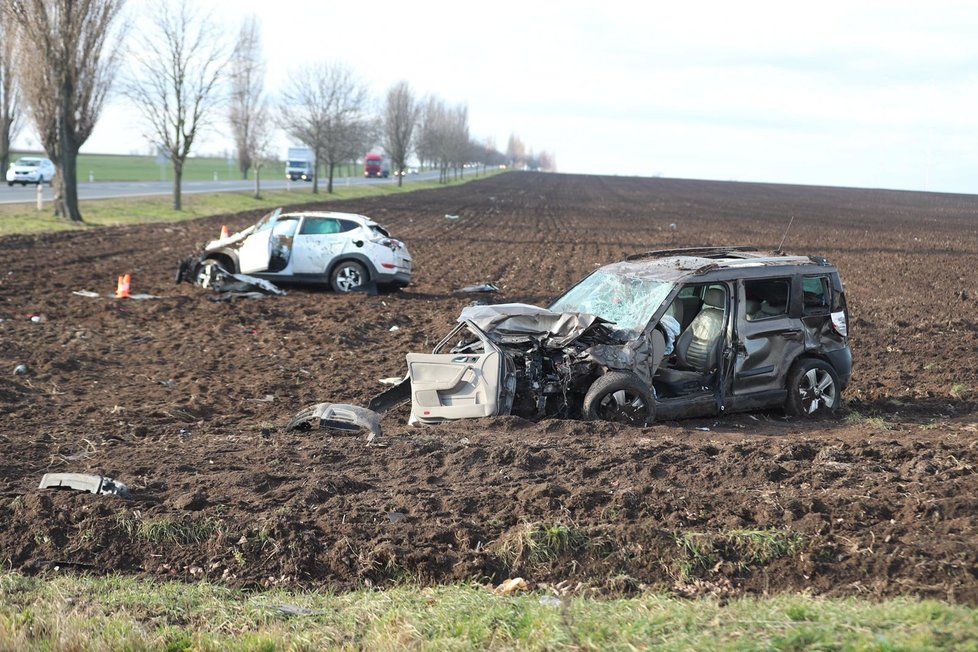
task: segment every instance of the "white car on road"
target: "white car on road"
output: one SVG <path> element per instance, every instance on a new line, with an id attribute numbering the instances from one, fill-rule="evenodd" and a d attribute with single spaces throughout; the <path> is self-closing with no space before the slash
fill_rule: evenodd
<path id="1" fill-rule="evenodd" d="M 394 238 L 382 227 L 368 217 L 349 213 L 325 212 L 302 212 L 282 214 L 279 208 L 245 230 L 208 243 L 200 255 L 183 263 L 177 278 L 192 281 L 207 287 L 216 276 L 219 267 L 232 274 L 245 274 L 276 282 L 328 284 L 337 292 L 348 292 L 367 289 L 375 286 L 391 288 L 403 287 L 409 284 L 412 272 L 412 259 L 404 243 Z"/>
<path id="2" fill-rule="evenodd" d="M 54 164 L 48 158 L 32 157 L 23 157 L 12 163 L 6 173 L 6 180 L 9 187 L 17 183 L 24 185 L 33 184 L 52 183 L 56 172 Z"/>

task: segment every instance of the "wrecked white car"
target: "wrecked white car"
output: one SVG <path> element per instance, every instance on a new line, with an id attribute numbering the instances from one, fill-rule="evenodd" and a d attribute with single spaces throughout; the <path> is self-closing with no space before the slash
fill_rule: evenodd
<path id="1" fill-rule="evenodd" d="M 201 253 L 182 261 L 176 280 L 195 283 L 210 288 L 222 274 L 243 274 L 273 282 L 306 283 L 328 285 L 336 292 L 349 292 L 383 288 L 405 287 L 411 282 L 412 260 L 405 243 L 394 238 L 381 226 L 367 217 L 355 214 L 330 212 L 301 212 L 284 214 L 279 209 L 266 215 L 254 225 L 240 232 L 209 242 Z"/>
<path id="2" fill-rule="evenodd" d="M 546 309 L 522 304 L 470 306 L 463 310 L 454 329 L 428 354 L 407 354 L 407 377 L 362 408 L 324 403 L 298 413 L 288 427 L 364 427 L 379 432 L 379 413 L 410 399 L 412 422 L 429 424 L 447 420 L 513 414 L 529 418 L 570 418 L 601 419 L 642 426 L 658 419 L 716 415 L 759 408 L 782 407 L 791 414 L 805 416 L 835 412 L 851 374 L 845 295 L 837 269 L 821 258 L 762 253 L 745 248 L 702 248 L 649 252 L 596 270 Z"/>

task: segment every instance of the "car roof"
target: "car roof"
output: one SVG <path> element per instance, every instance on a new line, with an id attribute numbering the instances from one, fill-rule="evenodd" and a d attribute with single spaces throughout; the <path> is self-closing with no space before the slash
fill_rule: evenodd
<path id="1" fill-rule="evenodd" d="M 651 251 L 630 256 L 623 261 L 603 266 L 601 270 L 618 275 L 673 282 L 695 279 L 705 282 L 739 278 L 772 276 L 782 274 L 813 272 L 826 268 L 835 269 L 823 257 L 786 255 L 780 252 L 762 251 L 749 247 L 700 247 L 692 248 Z"/>
<path id="2" fill-rule="evenodd" d="M 280 217 L 290 216 L 301 217 L 315 217 L 339 219 L 345 219 L 359 222 L 368 225 L 377 223 L 371 218 L 358 214 L 339 212 L 306 211 L 283 213 Z"/>

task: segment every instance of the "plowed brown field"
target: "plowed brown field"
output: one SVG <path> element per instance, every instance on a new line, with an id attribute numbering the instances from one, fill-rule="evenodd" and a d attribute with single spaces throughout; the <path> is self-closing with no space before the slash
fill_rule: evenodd
<path id="1" fill-rule="evenodd" d="M 649 585 L 683 593 L 800 590 L 829 594 L 928 595 L 978 604 L 978 197 L 832 188 L 513 173 L 462 186 L 327 206 L 371 215 L 408 243 L 417 263 L 416 284 L 397 294 L 367 298 L 294 287 L 287 297 L 214 304 L 197 288 L 171 283 L 176 262 L 227 224 L 244 228 L 256 215 L 0 239 L 0 562 L 28 572 L 57 567 L 210 579 L 240 585 L 350 586 L 404 581 L 494 580 L 520 575 L 531 581 L 582 583 L 614 592 Z M 471 297 L 452 292 L 465 284 L 493 280 L 503 288 L 495 300 L 543 303 L 597 266 L 651 248 L 707 244 L 777 244 L 790 215 L 795 219 L 785 250 L 826 256 L 840 267 L 847 285 L 855 366 L 847 410 L 837 420 L 808 423 L 769 413 L 626 428 L 606 424 L 501 418 L 421 429 L 408 427 L 404 409 L 387 417 L 381 446 L 366 446 L 363 437 L 284 432 L 282 426 L 302 405 L 323 400 L 363 403 L 380 388 L 378 378 L 402 374 L 406 352 L 429 349 Z M 113 476 L 132 487 L 133 501 L 35 489 L 43 472 L 91 472 Z M 157 301 L 121 301 L 72 296 L 72 290 L 113 291 L 116 275 L 131 272 L 135 291 L 157 294 Z"/>

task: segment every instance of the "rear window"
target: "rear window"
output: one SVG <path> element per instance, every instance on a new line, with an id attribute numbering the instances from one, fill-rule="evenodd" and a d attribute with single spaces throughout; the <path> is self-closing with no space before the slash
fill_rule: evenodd
<path id="1" fill-rule="evenodd" d="M 802 277 L 803 307 L 806 314 L 822 312 L 828 310 L 831 304 L 831 298 L 829 286 L 829 280 L 827 276 Z"/>
<path id="2" fill-rule="evenodd" d="M 371 225 L 370 228 L 373 233 L 385 237 L 391 237 L 388 231 L 382 227 L 378 225 Z"/>
<path id="3" fill-rule="evenodd" d="M 745 316 L 748 322 L 787 315 L 790 302 L 790 279 L 763 279 L 759 280 L 744 281 L 745 297 Z"/>
<path id="4" fill-rule="evenodd" d="M 358 224 L 348 220 L 341 220 L 330 218 L 305 218 L 299 234 L 306 235 L 328 235 L 348 232 L 357 228 Z"/>
<path id="5" fill-rule="evenodd" d="M 303 223 L 300 232 L 301 235 L 325 235 L 340 233 L 340 224 L 338 220 L 327 218 L 306 218 Z"/>

